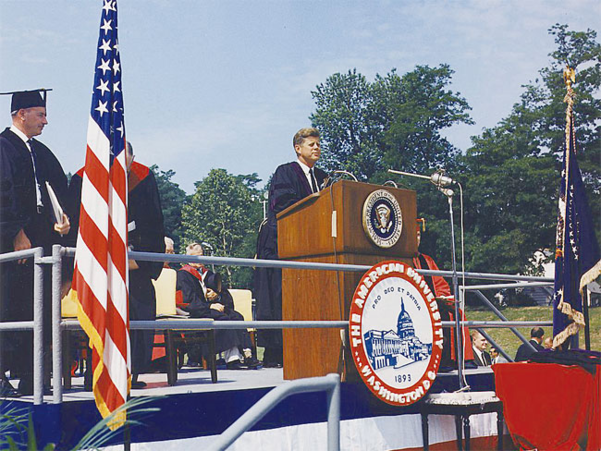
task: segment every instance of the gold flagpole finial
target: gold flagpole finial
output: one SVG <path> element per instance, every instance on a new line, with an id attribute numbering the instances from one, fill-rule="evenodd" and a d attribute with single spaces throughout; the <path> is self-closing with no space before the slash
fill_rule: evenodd
<path id="1" fill-rule="evenodd" d="M 570 88 L 573 82 L 574 84 L 575 80 L 575 70 L 572 68 L 568 66 L 567 65 L 563 72 L 563 75 L 564 81 L 567 87 Z"/>

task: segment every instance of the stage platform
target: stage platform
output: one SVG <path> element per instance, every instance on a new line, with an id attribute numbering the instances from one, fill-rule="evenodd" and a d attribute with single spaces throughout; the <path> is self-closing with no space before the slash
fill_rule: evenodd
<path id="1" fill-rule="evenodd" d="M 275 386 L 285 383 L 282 369 L 237 370 L 218 370 L 218 383 L 211 383 L 209 371 L 183 367 L 180 371 L 177 385 L 169 387 L 165 373 L 143 374 L 139 379 L 147 383 L 146 389 L 132 390 L 131 397 L 157 397 L 149 404 L 161 410 L 141 419 L 142 425 L 131 429 L 132 450 L 167 450 L 198 449 L 207 445 Z M 341 384 L 341 450 L 398 450 L 421 449 L 423 445 L 419 403 L 406 407 L 390 406 L 376 399 L 361 382 Z M 326 393 L 311 393 L 290 396 L 232 445 L 231 450 L 326 450 Z M 83 390 L 83 378 L 75 377 L 72 390 L 65 391 L 62 404 L 52 404 L 52 396 L 45 396 L 43 405 L 33 406 L 32 396 L 7 401 L 3 405 L 31 409 L 40 433 L 39 444 L 56 443 L 58 449 L 71 449 L 89 428 L 101 419 L 94 405 L 92 393 Z M 471 417 L 473 449 L 495 449 L 496 443 L 496 414 L 484 414 Z M 435 415 L 430 418 L 430 449 L 455 449 L 455 424 L 453 417 Z M 490 368 L 466 370 L 466 378 L 473 391 L 494 391 L 494 376 Z M 453 391 L 459 387 L 455 372 L 439 374 L 432 392 Z M 122 445 L 116 445 L 107 449 L 123 449 Z"/>

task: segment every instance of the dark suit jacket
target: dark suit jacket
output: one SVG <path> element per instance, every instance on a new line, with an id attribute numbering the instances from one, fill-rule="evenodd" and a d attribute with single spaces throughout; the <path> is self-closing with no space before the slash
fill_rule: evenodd
<path id="1" fill-rule="evenodd" d="M 485 351 L 482 352 L 482 358 L 481 360 L 477 353 L 475 349 L 473 352 L 474 356 L 474 362 L 475 362 L 477 366 L 489 366 L 492 364 L 492 360 L 489 353 Z"/>
<path id="2" fill-rule="evenodd" d="M 525 344 L 520 345 L 516 354 L 515 361 L 526 361 L 530 359 L 531 355 L 537 352 L 544 350 L 544 348 L 535 340 L 532 339 L 528 341 L 535 347 L 536 351 L 533 351 L 530 347 Z"/>

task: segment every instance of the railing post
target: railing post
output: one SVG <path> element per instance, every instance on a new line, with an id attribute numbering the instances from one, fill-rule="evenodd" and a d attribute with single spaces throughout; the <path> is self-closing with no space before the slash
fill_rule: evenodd
<path id="1" fill-rule="evenodd" d="M 53 350 L 52 357 L 53 379 L 53 403 L 57 404 L 62 402 L 62 354 L 61 319 L 61 299 L 62 277 L 62 260 L 61 253 L 63 248 L 59 245 L 53 245 L 52 252 L 52 340 Z"/>
<path id="2" fill-rule="evenodd" d="M 341 392 L 340 394 L 341 388 L 340 383 L 336 383 L 333 388 L 327 392 L 328 396 L 328 420 L 327 425 L 328 447 L 328 451 L 340 451 L 340 416 Z"/>
<path id="3" fill-rule="evenodd" d="M 42 261 L 43 255 L 43 248 L 36 248 L 34 252 L 33 262 L 34 266 L 33 295 L 33 318 L 34 322 L 33 339 L 33 377 L 34 405 L 41 405 L 43 401 L 44 366 L 43 357 L 43 285 L 43 265 Z"/>

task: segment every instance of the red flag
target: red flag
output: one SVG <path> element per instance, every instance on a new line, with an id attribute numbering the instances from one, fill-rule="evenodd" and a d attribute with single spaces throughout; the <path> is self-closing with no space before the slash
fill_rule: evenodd
<path id="1" fill-rule="evenodd" d="M 130 386 L 130 350 L 128 304 L 127 215 L 127 181 L 123 103 L 121 87 L 121 69 L 117 33 L 117 9 L 116 0 L 105 0 L 101 20 L 91 110 L 88 127 L 86 160 L 82 180 L 79 232 L 76 249 L 73 286 L 79 301 L 78 320 L 89 337 L 93 353 L 93 390 L 97 406 L 102 416 L 106 417 L 126 402 Z M 109 426 L 113 429 L 123 424 L 125 417 L 124 412 Z"/>

